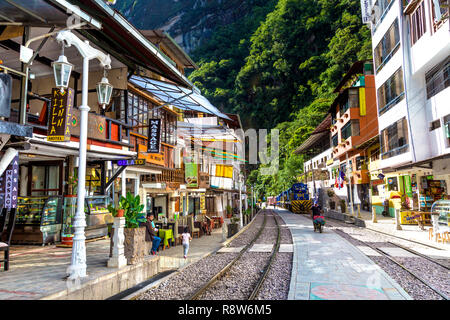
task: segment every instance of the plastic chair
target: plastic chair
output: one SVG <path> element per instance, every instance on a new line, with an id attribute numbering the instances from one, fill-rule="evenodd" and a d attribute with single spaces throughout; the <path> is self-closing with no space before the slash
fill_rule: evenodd
<path id="1" fill-rule="evenodd" d="M 10 243 L 15 224 L 16 210 L 15 208 L 9 210 L 9 216 L 7 224 L 6 232 L 1 232 L 0 237 L 0 251 L 4 251 L 4 259 L 0 261 L 0 262 L 4 262 L 4 270 L 7 271 L 9 270 L 9 257 Z M 7 212 L 7 208 L 3 208 L 2 211 L 2 216 L 6 216 Z"/>

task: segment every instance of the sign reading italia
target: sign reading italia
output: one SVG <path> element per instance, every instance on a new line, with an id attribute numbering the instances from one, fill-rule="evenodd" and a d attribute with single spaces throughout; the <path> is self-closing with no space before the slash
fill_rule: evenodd
<path id="1" fill-rule="evenodd" d="M 2 204 L 4 208 L 16 208 L 17 206 L 18 187 L 19 171 L 19 156 L 17 155 L 11 162 L 3 174 L 0 178 L 0 196 L 1 200 L 0 207 Z"/>
<path id="2" fill-rule="evenodd" d="M 146 164 L 146 160 L 144 159 L 133 159 L 129 160 L 118 160 L 117 163 L 118 166 L 125 166 L 140 165 L 144 165 Z"/>
<path id="3" fill-rule="evenodd" d="M 147 152 L 150 153 L 160 153 L 161 137 L 161 119 L 149 119 L 149 125 L 148 148 Z"/>
<path id="4" fill-rule="evenodd" d="M 74 89 L 69 88 L 63 92 L 56 88 L 53 88 L 52 91 L 51 108 L 49 117 L 49 121 L 47 135 L 47 141 L 70 141 L 71 134 L 70 130 L 72 118 L 72 112 L 74 96 Z"/>

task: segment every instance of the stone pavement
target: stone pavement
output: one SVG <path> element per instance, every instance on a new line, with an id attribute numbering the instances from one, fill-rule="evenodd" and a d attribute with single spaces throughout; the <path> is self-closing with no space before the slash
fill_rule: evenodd
<path id="1" fill-rule="evenodd" d="M 366 256 L 363 252 L 335 233 L 325 227 L 323 233 L 314 232 L 311 220 L 303 216 L 295 214 L 283 209 L 275 210 L 282 218 L 291 231 L 294 247 L 293 266 L 288 300 L 408 300 L 412 298 L 391 278 L 377 265 Z"/>
<path id="2" fill-rule="evenodd" d="M 43 247 L 35 246 L 13 245 L 10 254 L 10 271 L 3 271 L 3 267 L 0 268 L 0 300 L 13 300 L 64 299 L 69 293 L 82 287 L 90 286 L 83 294 L 69 295 L 69 299 L 104 299 L 127 289 L 147 279 L 163 269 L 172 268 L 177 268 L 197 260 L 213 251 L 220 249 L 223 245 L 222 229 L 214 229 L 211 236 L 204 236 L 200 238 L 193 238 L 187 260 L 183 260 L 183 249 L 181 245 L 158 252 L 157 256 L 146 256 L 144 260 L 139 266 L 130 265 L 120 269 L 106 267 L 109 257 L 110 243 L 109 239 L 95 241 L 86 243 L 87 257 L 87 271 L 88 277 L 84 278 L 76 287 L 72 286 L 65 279 L 67 267 L 70 265 L 72 248 L 64 248 L 53 245 Z M 105 284 L 100 285 L 101 281 L 109 281 L 107 289 Z"/>
<path id="3" fill-rule="evenodd" d="M 361 211 L 361 219 L 364 220 L 367 229 L 384 232 L 407 240 L 411 240 L 441 249 L 448 250 L 450 249 L 450 244 L 448 243 L 436 242 L 435 239 L 430 240 L 428 231 L 430 227 L 425 227 L 425 230 L 420 230 L 419 225 L 400 225 L 403 230 L 397 230 L 396 228 L 395 219 L 391 217 L 385 217 L 378 215 L 377 216 L 378 223 L 372 223 L 372 213 L 367 211 Z M 355 211 L 355 215 L 357 214 Z"/>

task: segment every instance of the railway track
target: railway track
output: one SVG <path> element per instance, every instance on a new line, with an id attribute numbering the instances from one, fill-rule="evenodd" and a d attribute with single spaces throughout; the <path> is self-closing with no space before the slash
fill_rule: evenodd
<path id="1" fill-rule="evenodd" d="M 253 240 L 242 249 L 235 259 L 234 259 L 221 270 L 212 278 L 204 285 L 200 288 L 193 294 L 186 298 L 189 300 L 195 300 L 199 298 L 203 295 L 209 290 L 212 290 L 213 286 L 222 279 L 228 275 L 233 266 L 235 266 L 249 250 L 252 246 L 260 237 L 266 227 L 267 217 L 267 211 L 264 214 L 264 220 L 258 232 L 255 236 Z M 247 300 L 254 300 L 257 296 L 270 270 L 271 266 L 278 251 L 281 242 L 280 227 L 276 218 L 276 213 L 272 210 L 270 210 L 274 219 L 276 225 L 277 231 L 277 238 L 276 243 L 271 253 L 270 258 L 257 282 Z"/>
<path id="2" fill-rule="evenodd" d="M 406 266 L 404 263 L 394 256 L 382 250 L 381 244 L 375 245 L 372 244 L 371 241 L 366 241 L 358 239 L 355 239 L 355 241 L 359 241 L 370 248 L 374 250 L 383 257 L 387 258 L 391 262 L 403 270 L 422 283 L 445 300 L 449 300 L 449 296 L 424 277 L 418 274 L 417 270 L 420 268 L 414 268 Z M 443 268 L 448 274 L 449 267 L 432 258 L 428 256 L 394 242 L 390 241 L 383 241 L 380 243 L 389 244 L 393 246 L 409 252 L 415 257 L 424 259 L 430 263 L 429 268 Z M 339 229 L 335 229 L 334 231 L 341 235 L 349 236 L 353 238 L 351 235 Z M 331 226 L 337 228 L 341 227 L 339 223 L 334 221 L 328 224 Z M 403 241 L 409 241 L 407 240 L 402 238 Z M 410 242 L 418 243 L 414 241 L 410 241 Z M 386 234 L 385 234 L 385 236 L 391 236 Z M 343 225 L 342 227 L 348 227 Z"/>

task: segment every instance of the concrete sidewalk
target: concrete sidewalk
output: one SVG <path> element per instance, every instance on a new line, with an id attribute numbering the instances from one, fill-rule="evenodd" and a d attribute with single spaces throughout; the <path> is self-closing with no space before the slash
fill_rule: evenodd
<path id="1" fill-rule="evenodd" d="M 44 247 L 36 246 L 13 245 L 10 255 L 10 270 L 5 272 L 0 268 L 0 300 L 26 300 L 49 299 L 75 299 L 92 300 L 104 299 L 126 290 L 154 276 L 160 272 L 169 269 L 176 269 L 200 259 L 204 256 L 219 249 L 223 246 L 222 229 L 214 229 L 211 235 L 193 239 L 187 260 L 183 259 L 183 249 L 181 245 L 161 251 L 155 256 L 146 256 L 143 261 L 135 265 L 129 265 L 119 269 L 106 267 L 109 257 L 110 243 L 109 239 L 86 243 L 87 269 L 88 276 L 77 283 L 71 283 L 65 280 L 67 267 L 70 265 L 72 248 L 64 248 L 53 245 Z"/>
<path id="2" fill-rule="evenodd" d="M 361 210 L 361 218 L 357 218 L 357 212 L 355 209 L 354 217 L 357 221 L 356 225 L 364 227 L 368 229 L 385 233 L 401 238 L 414 241 L 440 249 L 450 250 L 450 244 L 448 243 L 436 242 L 434 238 L 430 240 L 428 231 L 430 227 L 425 227 L 425 230 L 420 230 L 419 225 L 401 225 L 402 230 L 397 230 L 396 228 L 395 219 L 391 217 L 384 217 L 380 215 L 377 215 L 377 223 L 372 223 L 372 213 L 367 211 Z M 334 211 L 329 212 L 334 216 L 339 215 L 343 218 L 344 214 Z M 328 216 L 326 212 L 324 216 Z M 348 218 L 348 214 L 344 215 Z"/>
<path id="3" fill-rule="evenodd" d="M 325 227 L 323 233 L 314 232 L 311 220 L 283 209 L 275 210 L 283 219 L 291 231 L 294 247 L 293 266 L 288 300 L 408 300 L 412 298 L 391 278 L 377 265 L 360 250 L 338 235 Z"/>

